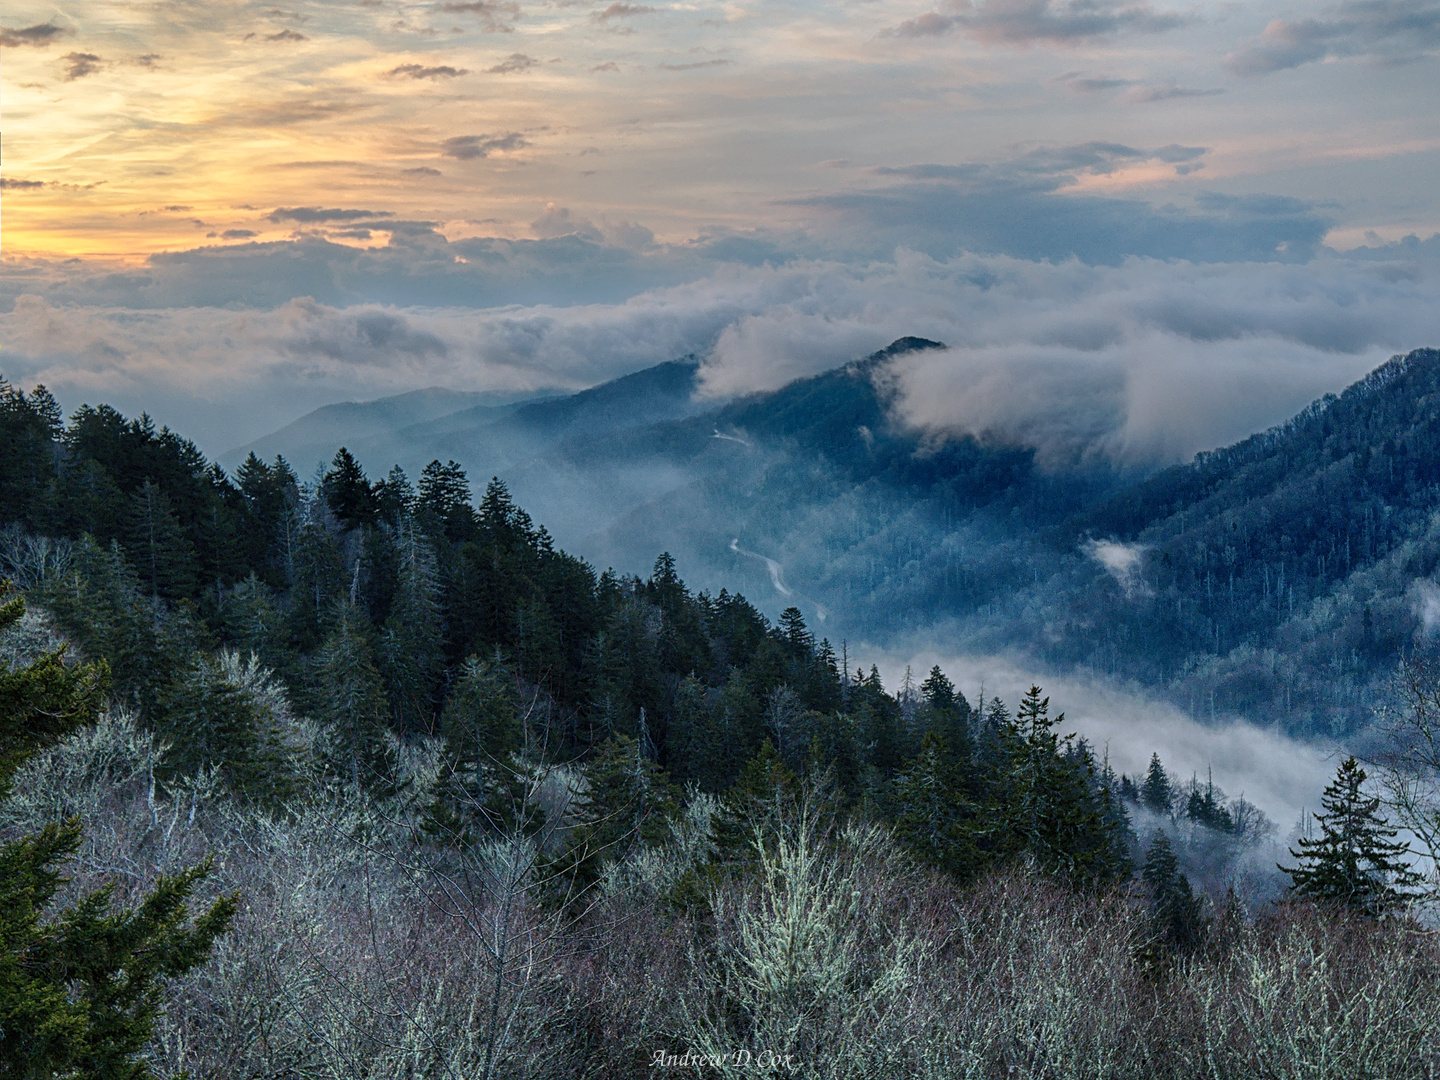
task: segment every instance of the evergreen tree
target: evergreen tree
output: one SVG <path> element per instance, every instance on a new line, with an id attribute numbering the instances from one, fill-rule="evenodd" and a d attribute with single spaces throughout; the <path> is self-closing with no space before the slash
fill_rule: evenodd
<path id="1" fill-rule="evenodd" d="M 151 596 L 174 600 L 190 595 L 195 588 L 194 559 L 190 544 L 166 497 L 158 486 L 146 480 L 131 499 L 126 541 L 127 550 Z"/>
<path id="2" fill-rule="evenodd" d="M 551 863 L 554 886 L 566 904 L 582 896 L 595 885 L 606 863 L 624 861 L 635 851 L 655 845 L 669 835 L 668 822 L 681 808 L 680 794 L 665 771 L 643 753 L 640 741 L 618 734 L 603 743 L 583 770 L 588 785 L 571 808 L 577 819 L 564 848 Z"/>
<path id="3" fill-rule="evenodd" d="M 966 797 L 964 780 L 942 738 L 928 733 L 922 740 L 920 754 L 896 780 L 894 798 L 896 836 L 920 859 L 965 881 L 972 879 L 987 861 L 981 847 L 980 807 Z"/>
<path id="4" fill-rule="evenodd" d="M 427 731 L 432 728 L 444 666 L 444 627 L 442 618 L 440 585 L 433 550 L 410 521 L 401 521 L 396 538 L 398 565 L 388 614 L 380 636 L 381 669 L 398 731 Z"/>
<path id="5" fill-rule="evenodd" d="M 920 690 L 928 704 L 935 710 L 948 710 L 956 707 L 956 695 L 954 686 L 938 665 L 934 665 L 928 676 L 920 685 Z"/>
<path id="6" fill-rule="evenodd" d="M 673 775 L 680 779 L 697 783 L 702 790 L 716 794 L 724 790 L 729 781 L 728 762 L 713 708 L 708 701 L 704 684 L 692 673 L 682 680 L 676 692 L 674 714 L 667 738 L 667 761 Z"/>
<path id="7" fill-rule="evenodd" d="M 83 724 L 94 722 L 108 688 L 109 670 L 106 662 L 78 665 L 66 664 L 64 647 L 35 660 L 25 668 L 13 671 L 7 661 L 0 657 L 0 799 L 7 793 L 11 774 L 26 757 L 59 739 Z M 27 609 L 23 596 L 10 593 L 9 582 L 0 582 L 0 633 L 19 622 Z"/>
<path id="8" fill-rule="evenodd" d="M 182 974 L 205 960 L 215 939 L 227 929 L 237 905 L 234 897 L 220 898 L 191 923 L 186 903 L 210 868 L 208 862 L 160 880 L 135 911 L 111 912 L 113 886 L 83 896 L 68 910 L 51 910 L 64 879 L 55 865 L 77 852 L 82 834 L 78 822 L 48 824 L 40 833 L 0 843 L 0 1075 L 29 1078 L 84 1077 L 148 1080 L 153 1075 L 140 1057 L 160 1004 L 163 980 Z M 18 671 L 0 660 L 0 793 L 24 757 L 73 729 L 96 720 L 106 677 L 103 665 L 66 666 L 61 652 L 50 653 Z M 0 606 L 0 631 L 24 615 L 24 601 L 13 597 Z"/>
<path id="9" fill-rule="evenodd" d="M 441 722 L 441 731 L 446 741 L 447 755 L 462 768 L 476 768 L 520 748 L 524 739 L 519 697 L 514 678 L 498 658 L 488 661 L 472 656 L 463 665 L 455 686 L 446 701 Z"/>
<path id="10" fill-rule="evenodd" d="M 1103 816 L 1091 789 L 1088 763 L 1069 760 L 1062 752 L 1074 736 L 1060 737 L 1053 728 L 1065 719 L 1062 713 L 1052 719 L 1048 714 L 1049 698 L 1042 698 L 1039 686 L 1030 687 L 1017 710 L 1012 733 L 1004 741 L 1008 746 L 1010 759 L 1001 796 L 1010 832 L 1018 849 L 1028 854 L 1043 869 L 1078 882 L 1107 881 L 1126 875 L 1130 869 L 1124 836 Z"/>
<path id="11" fill-rule="evenodd" d="M 1291 878 L 1294 895 L 1340 906 L 1373 919 L 1403 904 L 1409 898 L 1403 890 L 1420 884 L 1421 878 L 1404 859 L 1410 852 L 1407 844 L 1393 842 L 1397 834 L 1377 812 L 1381 799 L 1367 796 L 1361 791 L 1367 775 L 1352 755 L 1340 765 L 1335 779 L 1322 794 L 1323 812 L 1313 815 L 1322 832 L 1318 838 L 1300 838 L 1298 852 L 1291 848 L 1290 854 L 1300 862 L 1296 868 L 1281 867 Z"/>
<path id="12" fill-rule="evenodd" d="M 321 493 L 331 513 L 344 525 L 351 528 L 371 523 L 374 519 L 376 511 L 375 494 L 360 465 L 346 448 L 342 447 L 336 452 L 330 468 L 324 475 L 321 482 Z"/>
<path id="13" fill-rule="evenodd" d="M 375 485 L 374 491 L 377 516 L 379 520 L 397 528 L 413 512 L 417 500 L 415 490 L 401 465 L 395 464 L 386 478 Z"/>
<path id="14" fill-rule="evenodd" d="M 453 541 L 459 541 L 470 537 L 475 530 L 476 515 L 470 504 L 470 487 L 466 471 L 453 460 L 444 465 L 433 459 L 422 471 L 415 505 L 417 515 L 426 527 Z"/>
<path id="15" fill-rule="evenodd" d="M 253 655 L 246 662 L 233 653 L 214 655 L 198 652 L 172 678 L 158 696 L 151 723 L 156 733 L 172 746 L 164 761 L 166 776 L 193 774 L 203 769 L 216 769 L 234 792 L 246 798 L 277 806 L 294 792 L 296 765 L 285 742 L 286 728 L 291 718 L 282 690 L 272 682 L 271 673 L 260 667 Z"/>
<path id="16" fill-rule="evenodd" d="M 1141 876 L 1151 891 L 1152 924 L 1158 941 L 1169 951 L 1187 953 L 1196 951 L 1204 945 L 1209 922 L 1203 915 L 1201 898 L 1194 896 L 1187 876 L 1179 871 L 1178 862 L 1168 838 L 1163 831 L 1156 829 Z"/>
<path id="17" fill-rule="evenodd" d="M 16 521 L 35 527 L 43 514 L 46 487 L 55 473 L 55 452 L 61 429 L 58 407 L 44 387 L 38 387 L 29 397 L 0 377 L 0 524 Z"/>
<path id="18" fill-rule="evenodd" d="M 1170 814 L 1174 806 L 1175 792 L 1157 753 L 1153 753 L 1145 779 L 1140 787 L 1140 802 L 1155 813 Z"/>
<path id="19" fill-rule="evenodd" d="M 335 627 L 317 652 L 313 662 L 313 688 L 317 717 L 325 730 L 330 769 L 347 778 L 353 783 L 384 787 L 390 783 L 394 770 L 393 750 L 387 737 L 388 704 L 375 662 L 362 614 L 350 604 L 343 604 Z"/>
<path id="20" fill-rule="evenodd" d="M 141 1056 L 160 1006 L 163 982 L 204 963 L 214 942 L 229 926 L 237 905 L 236 897 L 222 897 L 192 922 L 186 904 L 210 868 L 208 861 L 174 876 L 162 876 L 135 911 L 111 912 L 112 886 L 90 893 L 68 910 L 49 912 L 63 879 L 55 864 L 75 854 L 82 834 L 77 823 L 47 825 L 39 834 L 0 845 L 0 1075 L 30 1078 L 80 1077 L 110 1080 L 149 1080 L 154 1075 Z"/>

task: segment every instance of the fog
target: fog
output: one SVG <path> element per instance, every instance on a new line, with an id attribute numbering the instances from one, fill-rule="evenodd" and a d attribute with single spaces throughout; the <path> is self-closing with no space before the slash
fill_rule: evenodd
<path id="1" fill-rule="evenodd" d="M 893 405 L 901 420 L 938 438 L 961 434 L 1034 447 L 1047 466 L 1097 458 L 1127 463 L 1180 459 L 1281 421 L 1323 393 L 1337 391 L 1393 354 L 1440 341 L 1440 265 L 1424 248 L 1383 260 L 1325 255 L 1306 263 L 1200 264 L 1133 257 L 1114 267 L 969 254 L 939 260 L 901 248 L 886 260 L 860 263 L 797 259 L 778 265 L 720 266 L 695 281 L 641 291 L 623 302 L 471 308 L 361 304 L 340 308 L 302 297 L 264 311 L 182 306 L 149 310 L 59 303 L 24 294 L 0 318 L 6 344 L 2 373 L 16 384 L 46 383 L 67 409 L 106 401 L 131 414 L 143 411 L 191 437 L 212 457 L 279 428 L 322 403 L 375 398 L 428 386 L 475 391 L 580 388 L 692 352 L 702 358 L 702 394 L 718 402 L 841 365 L 907 334 L 943 341 L 950 351 L 911 356 L 892 370 Z"/>
<path id="2" fill-rule="evenodd" d="M 1214 783 L 1232 798 L 1243 797 L 1260 808 L 1277 824 L 1282 838 L 1304 809 L 1318 810 L 1320 793 L 1333 776 L 1341 750 L 1331 743 L 1299 741 L 1249 718 L 1229 716 L 1212 726 L 1193 719 L 1175 706 L 1137 689 L 1123 687 L 1097 677 L 1047 672 L 1018 655 L 954 655 L 937 646 L 910 653 L 851 646 L 849 651 L 866 665 L 877 662 L 888 690 L 900 687 L 907 664 L 917 684 L 937 663 L 972 704 L 999 696 L 1013 712 L 1022 695 L 1032 685 L 1039 685 L 1050 700 L 1051 716 L 1064 712 L 1063 734 L 1083 735 L 1118 773 L 1143 777 L 1153 753 L 1158 753 L 1168 773 L 1177 783 L 1213 775 Z"/>

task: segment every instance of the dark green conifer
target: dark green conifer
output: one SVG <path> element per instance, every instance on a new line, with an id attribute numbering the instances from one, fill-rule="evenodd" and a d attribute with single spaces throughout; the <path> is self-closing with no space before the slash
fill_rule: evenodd
<path id="1" fill-rule="evenodd" d="M 0 844 L 0 1076 L 26 1078 L 75 1077 L 123 1080 L 150 1080 L 153 1074 L 140 1057 L 160 1004 L 162 983 L 204 962 L 215 939 L 227 928 L 237 905 L 233 897 L 219 899 L 191 923 L 186 903 L 209 870 L 208 862 L 160 880 L 135 911 L 112 912 L 110 886 L 84 896 L 68 910 L 51 910 L 64 879 L 55 865 L 77 852 L 81 836 L 79 822 L 48 824 L 40 833 Z M 0 793 L 7 787 L 13 770 L 26 756 L 80 725 L 95 722 L 105 685 L 104 666 L 67 666 L 60 650 L 16 671 L 0 660 Z M 9 597 L 0 607 L 0 631 L 24 614 L 23 600 Z"/>
<path id="2" fill-rule="evenodd" d="M 1339 766 L 1335 779 L 1322 794 L 1323 812 L 1312 815 L 1322 831 L 1319 837 L 1298 839 L 1299 851 L 1289 851 L 1300 863 L 1294 868 L 1281 867 L 1291 878 L 1295 896 L 1340 906 L 1373 919 L 1404 904 L 1409 898 L 1405 890 L 1419 884 L 1421 879 L 1405 859 L 1411 853 L 1407 844 L 1394 842 L 1397 834 L 1377 812 L 1381 799 L 1364 795 L 1362 788 L 1368 775 L 1352 755 Z"/>
<path id="3" fill-rule="evenodd" d="M 1168 838 L 1163 831 L 1156 829 L 1141 876 L 1151 892 L 1152 923 L 1157 938 L 1164 947 L 1173 952 L 1190 953 L 1199 950 L 1205 943 L 1209 922 L 1203 915 L 1201 898 L 1194 896 L 1189 879 L 1179 869 L 1178 862 Z"/>
<path id="4" fill-rule="evenodd" d="M 1172 811 L 1175 795 L 1173 787 L 1157 753 L 1153 753 L 1145 779 L 1140 787 L 1140 802 L 1155 813 L 1168 814 Z"/>

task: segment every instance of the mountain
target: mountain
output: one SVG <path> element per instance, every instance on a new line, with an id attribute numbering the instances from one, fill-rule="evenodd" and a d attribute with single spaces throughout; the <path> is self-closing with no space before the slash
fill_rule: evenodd
<path id="1" fill-rule="evenodd" d="M 476 474 L 503 472 L 540 454 L 566 438 L 586 438 L 693 414 L 705 407 L 694 400 L 698 362 L 692 357 L 661 364 L 576 393 L 504 402 L 498 395 L 452 394 L 446 391 L 422 391 L 367 403 L 329 406 L 306 415 L 281 430 L 226 455 L 225 462 L 240 460 L 252 450 L 264 459 L 280 453 L 293 463 L 328 462 L 343 444 L 369 470 L 383 472 L 396 462 L 415 475 L 431 460 L 458 460 Z"/>
<path id="2" fill-rule="evenodd" d="M 862 633 L 872 641 L 936 643 L 974 651 L 1021 650 L 1052 666 L 1088 669 L 1165 692 L 1198 717 L 1244 714 L 1308 733 L 1339 734 L 1369 720 L 1400 651 L 1428 632 L 1426 605 L 1440 613 L 1440 429 L 1440 353 L 1425 349 L 1394 359 L 1337 397 L 1322 398 L 1284 425 L 1177 466 L 1142 476 L 1103 467 L 1046 474 L 1027 448 L 983 446 L 968 438 L 932 445 L 891 419 L 883 376 L 888 358 L 938 344 L 910 338 L 861 361 L 687 418 L 557 445 L 513 473 L 519 494 L 541 476 L 579 478 L 633 472 L 666 477 L 661 494 L 596 519 L 588 536 L 571 526 L 566 543 L 597 563 L 639 569 L 641 555 L 665 547 L 702 586 L 737 585 L 772 611 L 796 602 L 834 637 Z"/>
<path id="3" fill-rule="evenodd" d="M 430 458 L 460 461 L 476 484 L 495 474 L 561 545 L 598 565 L 639 573 L 666 549 L 696 587 L 740 589 L 773 615 L 796 603 L 824 635 L 982 651 L 1021 650 L 1055 667 L 1087 669 L 1163 691 L 1197 716 L 1243 715 L 1277 720 L 1295 731 L 1339 733 L 1366 721 L 1400 650 L 1427 632 L 1426 596 L 1440 613 L 1440 588 L 1431 583 L 1440 558 L 1440 355 L 1427 349 L 1394 359 L 1342 394 L 1321 399 L 1285 424 L 1173 468 L 1139 474 L 1101 466 L 1055 473 L 1037 468 L 1032 449 L 953 439 L 937 445 L 894 420 L 886 375 L 891 360 L 941 343 L 905 337 L 880 352 L 777 390 L 713 404 L 697 400 L 695 358 L 660 365 L 576 394 L 499 408 L 467 407 L 362 438 L 350 448 L 377 474 L 397 459 L 414 473 Z"/>
<path id="4" fill-rule="evenodd" d="M 343 402 L 324 406 L 302 416 L 281 429 L 220 456 L 219 463 L 233 470 L 250 452 L 267 462 L 279 454 L 303 471 L 316 462 L 328 462 L 340 445 L 354 445 L 373 440 L 383 440 L 392 433 L 459 413 L 500 415 L 535 395 L 518 395 L 499 392 L 462 392 L 433 387 L 365 402 Z"/>

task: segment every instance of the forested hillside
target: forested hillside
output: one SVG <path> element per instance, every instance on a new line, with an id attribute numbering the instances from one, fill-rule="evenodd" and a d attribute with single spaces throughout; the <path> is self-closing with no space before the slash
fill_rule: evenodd
<path id="1" fill-rule="evenodd" d="M 1233 715 L 1280 722 L 1298 735 L 1350 734 L 1366 723 L 1398 650 L 1423 628 L 1423 593 L 1440 559 L 1432 518 L 1440 506 L 1436 461 L 1440 356 L 1428 349 L 1396 358 L 1338 397 L 1320 400 L 1283 426 L 1152 475 L 1095 461 L 1049 470 L 1037 466 L 1032 448 L 917 433 L 894 414 L 892 362 L 941 344 L 908 337 L 862 361 L 692 415 L 671 416 L 677 367 L 663 366 L 606 387 L 605 400 L 625 399 L 622 383 L 639 394 L 604 424 L 575 431 L 515 415 L 476 442 L 443 419 L 431 425 L 457 459 L 504 462 L 507 479 L 592 560 L 636 570 L 649 565 L 657 539 L 709 590 L 740 585 L 772 617 L 792 603 L 834 635 L 900 644 L 941 634 L 970 651 L 1021 650 L 1052 666 L 1080 666 L 1158 689 L 1201 720 Z M 583 411 L 582 395 L 543 408 Z M 783 569 L 784 593 L 769 578 L 771 567 L 752 552 Z M 643 409 L 652 383 L 661 408 Z"/>
<path id="2" fill-rule="evenodd" d="M 9 581 L 0 626 L 0 759 L 12 791 L 0 800 L 0 890 L 23 916 L 1 924 L 0 1026 L 97 1015 L 90 1043 L 143 1078 L 188 1068 L 196 1076 L 635 1076 L 665 1053 L 701 1055 L 722 1075 L 873 1076 L 1193 1076 L 1250 1077 L 1324 1037 L 1379 1076 L 1428 1076 L 1440 1014 L 1414 991 L 1434 951 L 1396 918 L 1414 889 L 1357 779 L 1326 804 L 1325 829 L 1359 820 L 1374 843 L 1358 859 L 1304 839 L 1294 881 L 1320 907 L 1266 907 L 1283 889 L 1272 822 L 1208 782 L 1170 776 L 1157 756 L 1144 776 L 1118 776 L 1063 724 L 1038 686 L 1016 702 L 968 701 L 938 667 L 886 690 L 877 671 L 820 636 L 793 605 L 773 621 L 732 591 L 692 591 L 663 551 L 646 577 L 602 571 L 563 551 L 494 478 L 477 499 L 455 461 L 372 479 L 346 449 L 308 484 L 282 459 L 247 458 L 231 478 L 179 434 L 88 405 L 65 422 L 50 395 L 0 384 L 0 573 Z M 118 927 L 135 926 L 178 951 L 128 997 L 111 995 L 120 961 L 86 968 L 77 947 L 38 967 L 28 960 L 48 907 L 76 942 L 114 905 Z M 65 1042 L 7 1041 L 0 1062 L 27 1075 L 63 1075 Z M 1301 960 L 1318 948 L 1347 958 L 1316 976 Z M 1261 991 L 1279 979 L 1295 1007 L 1275 1010 Z M 944 460 L 992 460 L 972 445 Z M 210 905 L 190 928 L 183 903 Z"/>

